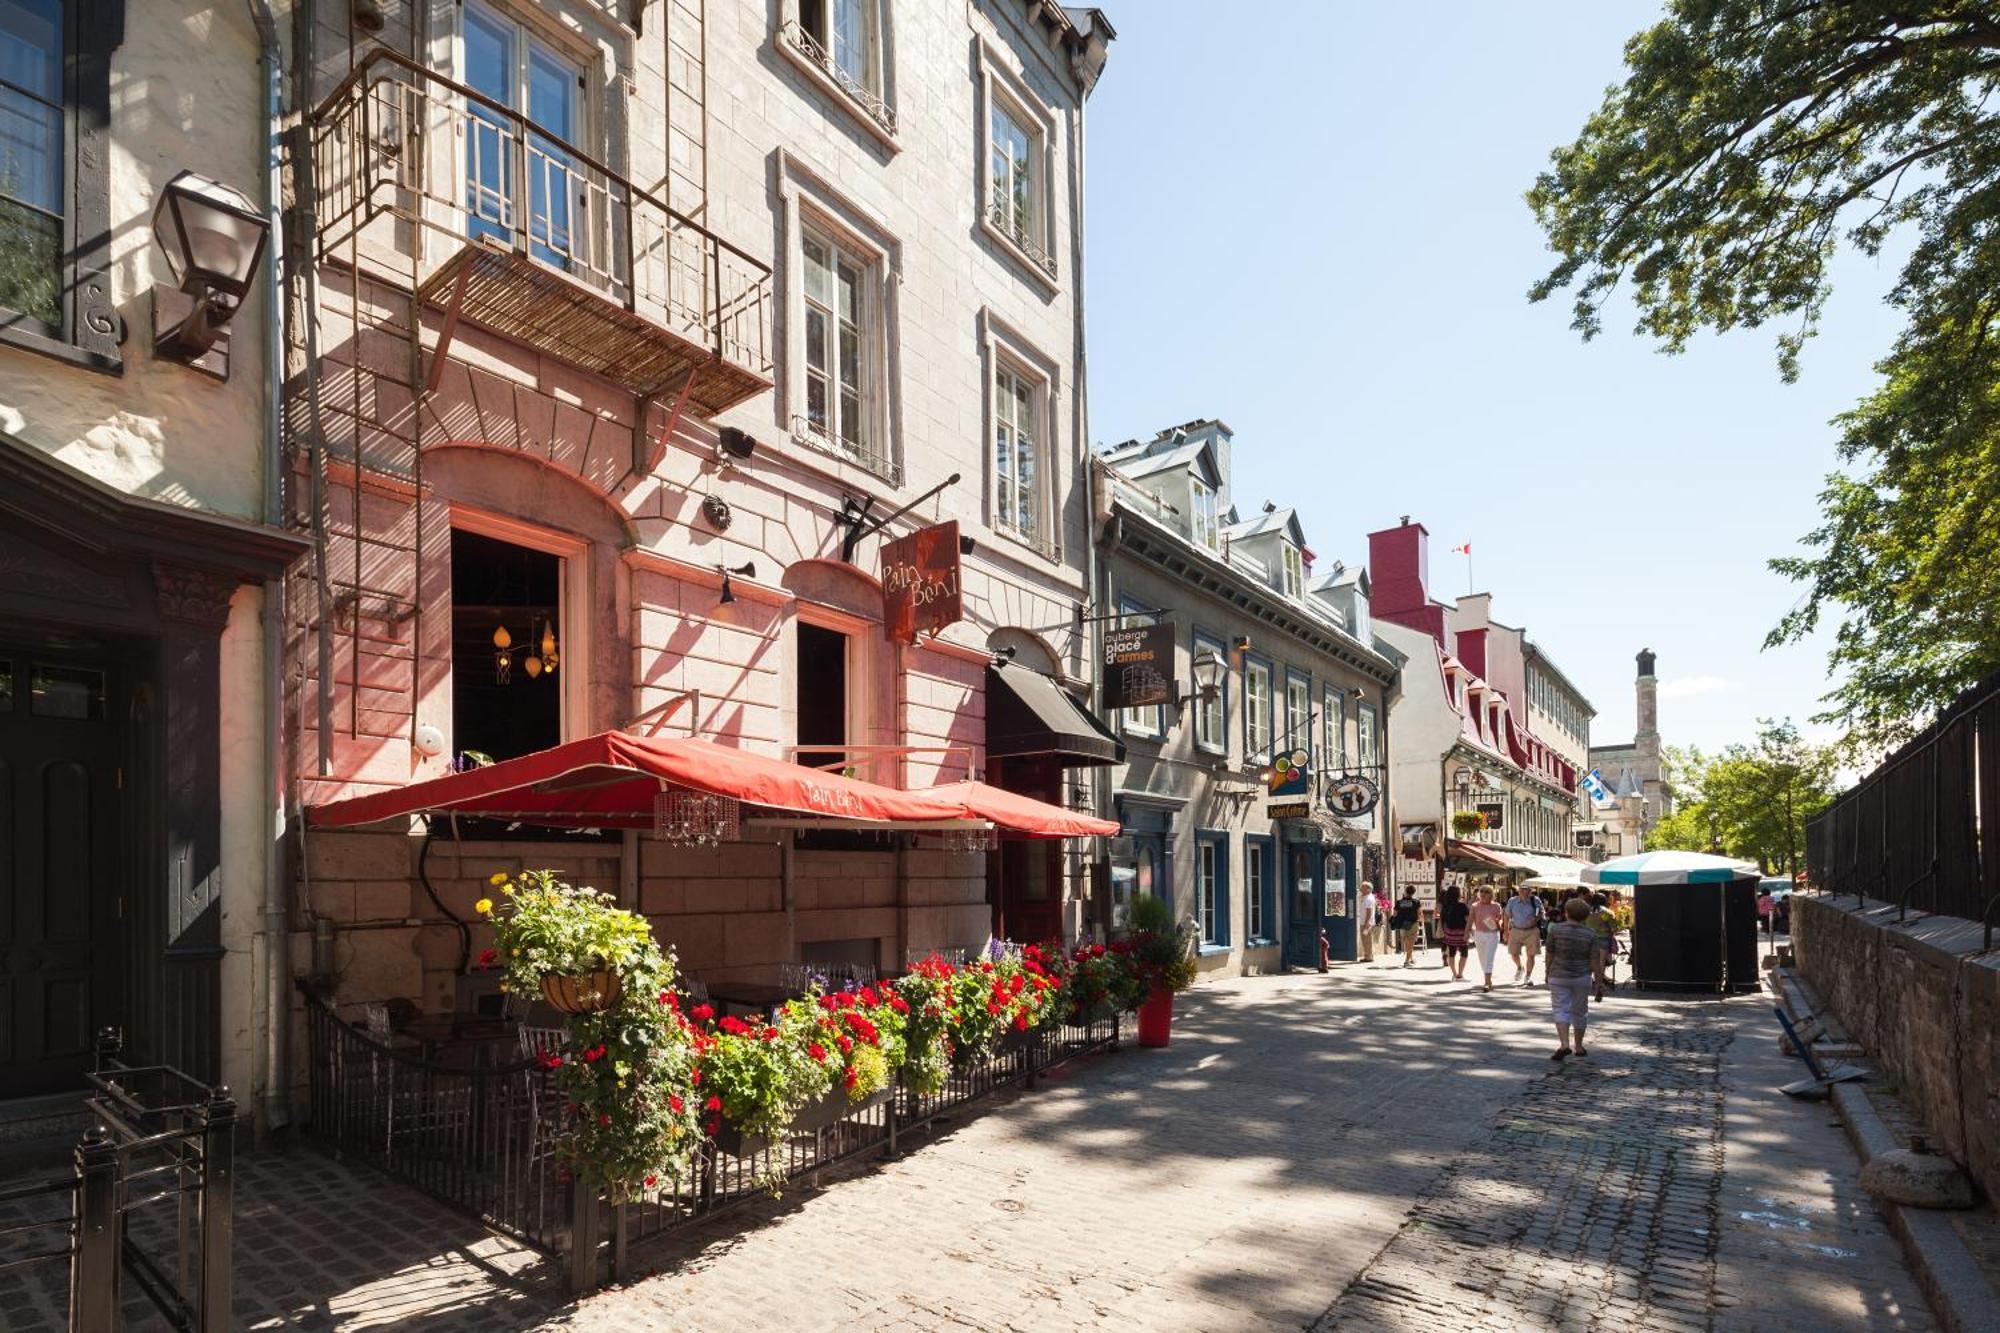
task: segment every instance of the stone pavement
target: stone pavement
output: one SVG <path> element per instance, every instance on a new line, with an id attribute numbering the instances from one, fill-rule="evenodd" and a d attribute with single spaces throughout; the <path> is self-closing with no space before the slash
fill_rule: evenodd
<path id="1" fill-rule="evenodd" d="M 307 1153 L 247 1158 L 240 1194 L 238 1311 L 247 1328 L 816 1330 L 1723 1329 L 1930 1328 L 1930 1319 L 1882 1224 L 1852 1181 L 1857 1166 L 1826 1106 L 1792 1102 L 1772 1091 L 1799 1071 L 1777 1052 L 1768 995 L 1717 1001 L 1616 998 L 1601 1008 L 1589 1059 L 1553 1069 L 1545 991 L 1504 989 L 1488 997 L 1437 970 L 1349 965 L 1333 973 L 1220 982 L 1183 997 L 1170 1049 L 1126 1049 L 974 1109 L 889 1164 L 863 1164 L 828 1190 L 799 1191 L 634 1250 L 635 1261 L 658 1274 L 570 1306 L 554 1295 L 545 1264 L 406 1190 Z"/>

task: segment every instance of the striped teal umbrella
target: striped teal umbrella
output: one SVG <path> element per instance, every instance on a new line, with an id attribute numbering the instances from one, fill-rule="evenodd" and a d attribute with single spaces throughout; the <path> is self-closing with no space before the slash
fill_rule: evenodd
<path id="1" fill-rule="evenodd" d="M 1760 877 L 1761 871 L 1755 864 L 1724 857 L 1685 851 L 1656 851 L 1627 856 L 1584 867 L 1580 876 L 1581 882 L 1591 884 L 1640 886 L 1645 885 L 1727 883 L 1739 879 Z"/>

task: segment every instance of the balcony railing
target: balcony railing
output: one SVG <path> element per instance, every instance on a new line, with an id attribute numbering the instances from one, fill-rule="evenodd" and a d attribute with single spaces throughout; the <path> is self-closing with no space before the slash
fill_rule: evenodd
<path id="1" fill-rule="evenodd" d="M 676 391 L 694 373 L 690 400 L 711 414 L 770 386 L 773 288 L 771 269 L 573 145 L 546 133 L 519 112 L 379 47 L 316 110 L 310 128 L 317 207 L 317 257 L 395 280 L 402 262 L 426 299 L 644 394 Z M 370 229 L 383 216 L 398 218 L 406 228 Z"/>
<path id="2" fill-rule="evenodd" d="M 1005 199 L 994 201 L 989 208 L 988 217 L 992 226 L 1051 278 L 1057 275 L 1057 262 L 1022 223 L 1021 215 Z"/>
<path id="3" fill-rule="evenodd" d="M 796 21 L 786 21 L 781 30 L 781 38 L 794 52 L 817 68 L 886 133 L 892 136 L 898 131 L 895 110 L 880 94 L 872 90 L 842 67 L 819 40 Z"/>

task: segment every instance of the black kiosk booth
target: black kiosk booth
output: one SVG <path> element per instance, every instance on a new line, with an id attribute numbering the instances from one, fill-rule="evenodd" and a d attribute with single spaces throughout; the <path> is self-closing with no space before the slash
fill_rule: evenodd
<path id="1" fill-rule="evenodd" d="M 1632 894 L 1631 968 L 1639 988 L 1712 993 L 1752 993 L 1760 988 L 1755 895 L 1760 872 L 1753 864 L 1698 853 L 1658 852 L 1620 858 L 1584 868 L 1582 882 L 1623 889 Z"/>

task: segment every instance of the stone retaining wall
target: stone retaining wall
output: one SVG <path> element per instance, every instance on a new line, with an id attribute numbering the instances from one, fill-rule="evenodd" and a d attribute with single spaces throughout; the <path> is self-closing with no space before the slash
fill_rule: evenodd
<path id="1" fill-rule="evenodd" d="M 1894 1077 L 1903 1095 L 1919 1108 L 1940 1146 L 1963 1164 L 1990 1197 L 2000 1198 L 2000 949 L 1981 954 L 1983 930 L 1964 919 L 1912 914 L 1899 923 L 1896 908 L 1879 902 L 1800 896 L 1793 900 L 1792 930 L 1802 971 L 1850 1033 Z"/>

